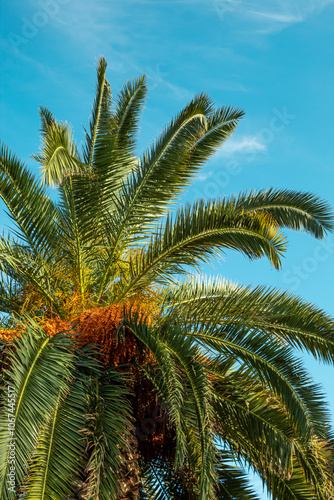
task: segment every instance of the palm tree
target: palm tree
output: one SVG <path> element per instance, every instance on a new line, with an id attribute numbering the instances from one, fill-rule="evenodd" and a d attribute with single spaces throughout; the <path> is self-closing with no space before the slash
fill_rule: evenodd
<path id="1" fill-rule="evenodd" d="M 266 287 L 246 287 L 218 279 L 193 278 L 191 271 L 231 248 L 252 260 L 265 257 L 279 270 L 287 243 L 281 229 L 303 230 L 319 239 L 333 229 L 333 219 L 327 204 L 311 194 L 285 190 L 260 190 L 214 200 L 200 200 L 179 209 L 172 205 L 196 173 L 233 132 L 244 112 L 230 107 L 215 108 L 207 95 L 199 94 L 172 120 L 155 143 L 138 158 L 136 151 L 138 122 L 147 91 L 145 77 L 126 83 L 113 104 L 103 57 L 98 63 L 96 96 L 82 154 L 78 150 L 67 123 L 59 123 L 47 109 L 41 108 L 42 146 L 36 158 L 41 166 L 42 185 L 4 145 L 0 154 L 0 193 L 15 228 L 0 240 L 1 272 L 0 309 L 2 313 L 0 457 L 0 487 L 2 499 L 24 498 L 38 500 L 77 498 L 106 500 L 147 499 L 257 499 L 244 471 L 250 468 L 259 474 L 275 500 L 333 499 L 333 437 L 327 407 L 320 388 L 312 382 L 296 353 L 303 350 L 328 363 L 334 362 L 334 321 L 326 313 L 290 294 Z M 50 194 L 49 185 L 58 188 L 57 202 Z"/>

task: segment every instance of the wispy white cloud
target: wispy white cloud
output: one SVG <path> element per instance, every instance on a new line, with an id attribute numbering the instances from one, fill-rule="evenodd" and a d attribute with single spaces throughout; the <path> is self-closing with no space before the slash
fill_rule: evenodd
<path id="1" fill-rule="evenodd" d="M 246 136 L 236 139 L 231 139 L 223 145 L 218 154 L 220 156 L 228 156 L 232 155 L 236 153 L 263 152 L 267 150 L 267 145 L 261 141 L 258 137 L 254 136 Z"/>
<path id="2" fill-rule="evenodd" d="M 276 23 L 290 24 L 298 22 L 301 22 L 303 19 L 302 15 L 299 13 L 294 14 L 274 12 L 265 12 L 253 11 L 249 11 L 250 15 L 255 16 L 253 17 L 262 18 L 264 22 L 265 21 L 272 21 Z"/>
<path id="3" fill-rule="evenodd" d="M 255 32 L 260 33 L 267 33 L 279 31 L 291 25 L 305 21 L 310 16 L 322 10 L 326 7 L 334 2 L 334 0 L 293 0 L 274 0 L 270 2 L 263 0 L 214 0 L 215 8 L 218 14 L 225 19 L 225 15 L 235 15 L 254 25 Z"/>
<path id="4" fill-rule="evenodd" d="M 166 2 L 163 0 L 144 0 L 140 4 L 135 0 L 124 0 L 120 2 L 106 2 L 102 0 L 97 0 L 93 3 L 89 0 L 53 0 L 54 10 L 47 18 L 47 22 L 43 28 L 33 27 L 36 33 L 28 39 L 21 36 L 22 24 L 18 26 L 18 31 L 14 34 L 24 40 L 15 45 L 8 37 L 4 41 L 0 36 L 0 48 L 3 44 L 6 50 L 15 51 L 15 55 L 19 58 L 24 58 L 26 46 L 32 38 L 36 39 L 44 33 L 53 30 L 58 47 L 62 46 L 67 51 L 70 46 L 72 51 L 79 55 L 79 59 L 87 61 L 82 64 L 82 70 L 91 71 L 91 64 L 99 55 L 103 55 L 107 58 L 109 65 L 109 74 L 119 76 L 122 80 L 143 74 L 147 74 L 150 91 L 154 90 L 158 86 L 168 92 L 168 95 L 179 101 L 187 101 L 193 96 L 187 89 L 175 83 L 168 72 L 170 61 L 162 57 L 159 48 L 154 49 L 154 42 L 147 40 L 148 51 L 137 49 L 143 42 L 144 31 L 140 35 L 140 43 L 136 43 L 138 39 L 138 32 L 134 31 L 129 20 L 129 12 L 139 23 L 142 18 L 153 26 L 157 24 L 159 13 L 156 9 L 143 9 L 143 4 L 148 6 Z M 27 0 L 26 17 L 31 25 L 38 14 L 46 15 L 41 6 L 48 3 L 43 0 Z M 53 64 L 50 60 L 50 71 Z M 148 53 L 154 56 L 149 58 Z M 33 63 L 38 64 L 37 60 Z"/>
<path id="5" fill-rule="evenodd" d="M 207 173 L 203 174 L 198 174 L 196 177 L 196 181 L 200 181 L 202 182 L 206 180 L 211 177 L 212 177 L 213 173 L 213 171 L 208 171 Z"/>
<path id="6" fill-rule="evenodd" d="M 55 19 L 55 24 L 71 41 L 81 51 L 96 57 L 96 54 L 102 54 L 106 57 L 113 72 L 123 75 L 128 78 L 129 74 L 136 75 L 146 74 L 149 82 L 149 87 L 151 91 L 159 86 L 166 89 L 177 99 L 189 99 L 191 95 L 188 90 L 171 82 L 167 64 L 161 64 L 161 56 L 159 51 L 155 52 L 155 57 L 147 64 L 146 52 L 138 53 L 136 41 L 138 34 L 134 34 L 129 21 L 129 11 L 132 10 L 132 16 L 136 16 L 139 21 L 145 14 L 142 8 L 142 4 L 149 5 L 154 5 L 154 0 L 145 0 L 140 5 L 134 0 L 123 0 L 123 2 L 111 2 L 107 3 L 103 0 L 97 0 L 93 3 L 88 0 L 69 0 L 67 14 Z M 158 13 L 151 9 L 147 20 L 154 26 L 156 22 Z"/>

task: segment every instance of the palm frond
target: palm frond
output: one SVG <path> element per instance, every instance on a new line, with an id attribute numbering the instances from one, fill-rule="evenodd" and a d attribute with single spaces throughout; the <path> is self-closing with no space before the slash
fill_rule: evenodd
<path id="1" fill-rule="evenodd" d="M 118 201 L 118 210 L 121 216 L 118 226 L 118 233 L 106 264 L 99 293 L 102 295 L 105 284 L 108 279 L 110 268 L 118 248 L 125 238 L 129 239 L 130 234 L 150 231 L 152 219 L 165 213 L 167 205 L 178 196 L 198 169 L 219 147 L 233 131 L 243 114 L 240 110 L 232 108 L 223 108 L 213 113 L 212 102 L 205 94 L 200 94 L 194 98 L 186 108 L 166 127 L 161 136 L 149 151 L 145 152 L 137 168 L 124 185 L 122 192 Z"/>
<path id="2" fill-rule="evenodd" d="M 92 159 L 92 174 L 87 178 L 78 179 L 82 194 L 80 201 L 83 213 L 89 211 L 91 221 L 95 217 L 98 224 L 105 225 L 107 234 L 110 227 L 109 221 L 110 215 L 117 211 L 117 200 L 121 187 L 126 181 L 127 176 L 138 167 L 138 160 L 134 153 L 139 114 L 142 109 L 147 90 L 145 77 L 141 77 L 125 84 L 117 97 L 115 109 L 111 110 L 108 84 L 104 73 L 98 76 L 98 85 L 96 101 L 94 105 L 94 109 L 99 101 L 97 96 L 101 97 L 102 85 L 104 85 L 106 96 L 102 98 L 99 114 L 95 109 L 93 116 L 98 115 L 98 121 L 95 125 L 95 140 L 90 142 L 90 148 L 93 148 Z"/>
<path id="3" fill-rule="evenodd" d="M 18 237 L 27 243 L 31 247 L 35 254 L 42 253 L 51 248 L 54 243 L 58 213 L 56 208 L 50 199 L 45 189 L 39 186 L 34 177 L 22 163 L 9 151 L 7 147 L 2 144 L 0 146 L 0 196 L 9 210 L 10 216 L 18 230 Z"/>
<path id="4" fill-rule="evenodd" d="M 218 250 L 222 255 L 229 248 L 240 252 L 251 259 L 256 259 L 264 256 L 268 257 L 273 266 L 280 268 L 280 257 L 285 249 L 285 241 L 281 234 L 266 221 L 261 218 L 241 214 L 236 212 L 234 202 L 229 200 L 215 201 L 206 202 L 202 200 L 179 211 L 174 220 L 168 216 L 165 224 L 161 225 L 157 233 L 145 247 L 130 260 L 129 267 L 130 281 L 128 275 L 126 285 L 120 293 L 121 298 L 160 279 L 165 275 L 179 274 L 185 271 L 186 266 L 195 266 L 202 262 L 207 262 L 209 257 L 216 255 Z"/>
<path id="5" fill-rule="evenodd" d="M 235 361 L 252 370 L 260 380 L 266 383 L 271 387 L 275 394 L 282 398 L 298 431 L 309 437 L 313 426 L 309 408 L 316 408 L 317 403 L 321 407 L 322 394 L 318 387 L 313 384 L 307 376 L 301 362 L 296 359 L 291 351 L 285 348 L 278 351 L 276 343 L 270 342 L 266 336 L 256 335 L 243 336 L 242 331 L 230 330 L 229 334 L 225 331 L 213 334 L 209 334 L 196 332 L 192 334 L 201 344 L 204 349 L 208 348 L 227 356 L 231 356 Z"/>
<path id="6" fill-rule="evenodd" d="M 248 212 L 255 213 L 262 212 L 268 214 L 279 227 L 284 227 L 295 230 L 302 230 L 312 235 L 317 238 L 322 238 L 327 231 L 333 231 L 333 213 L 328 203 L 313 194 L 289 190 L 266 189 L 242 194 L 238 198 L 238 203 L 242 209 Z"/>
<path id="7" fill-rule="evenodd" d="M 19 290 L 17 282 L 9 276 L 2 271 L 0 271 L 0 312 L 10 314 L 19 312 L 20 308 L 20 303 L 18 295 Z"/>
<path id="8" fill-rule="evenodd" d="M 91 171 L 89 176 L 82 176 L 76 179 L 76 196 L 82 214 L 89 214 L 87 225 L 91 227 L 93 221 L 101 227 L 101 231 L 106 235 L 109 247 L 113 247 L 113 240 L 108 236 L 114 225 L 114 221 L 110 219 L 118 210 L 118 197 L 122 186 L 126 181 L 127 176 L 138 167 L 138 160 L 134 154 L 135 140 L 137 130 L 139 113 L 142 107 L 146 92 L 146 82 L 144 77 L 127 83 L 123 88 L 117 98 L 115 110 L 111 111 L 109 91 L 109 85 L 105 78 L 105 73 L 98 71 L 98 85 L 96 101 L 94 105 L 93 115 L 98 122 L 91 126 L 94 137 L 94 141 L 87 139 L 92 149 Z M 105 97 L 101 98 L 103 85 L 105 89 Z M 95 108 L 99 106 L 99 112 Z"/>
<path id="9" fill-rule="evenodd" d="M 118 94 L 115 109 L 113 113 L 116 128 L 115 143 L 118 150 L 127 152 L 130 154 L 134 154 L 136 145 L 136 137 L 139 127 L 139 122 L 140 114 L 143 108 L 147 92 L 147 84 L 146 77 L 143 76 L 126 83 Z"/>
<path id="10" fill-rule="evenodd" d="M 30 249 L 12 240 L 7 239 L 4 237 L 0 236 L 0 271 L 17 283 L 23 285 L 28 283 L 45 298 L 46 302 L 54 305 L 54 309 L 58 311 L 57 302 L 53 296 L 51 268 L 50 263 L 47 259 L 43 258 L 43 254 L 34 255 Z M 20 307 L 22 299 L 16 303 Z M 10 303 L 6 301 L 8 307 Z"/>
<path id="11" fill-rule="evenodd" d="M 273 500 L 280 500 L 284 498 L 284 500 L 327 500 L 331 497 L 324 496 L 320 489 L 316 490 L 312 487 L 312 482 L 306 479 L 303 469 L 299 466 L 297 460 L 294 464 L 293 472 L 289 478 L 283 478 L 269 470 L 267 472 L 264 476 L 267 487 L 272 496 Z M 319 487 L 318 480 L 317 482 L 316 482 Z"/>
<path id="12" fill-rule="evenodd" d="M 196 318 L 198 323 L 221 325 L 242 324 L 245 331 L 260 331 L 268 334 L 279 342 L 288 344 L 292 347 L 310 352 L 318 359 L 330 363 L 334 363 L 334 321 L 327 313 L 310 303 L 306 302 L 290 293 L 265 286 L 251 287 L 244 286 L 220 279 L 210 280 L 189 278 L 184 282 L 170 287 L 166 295 L 167 314 L 171 317 L 176 317 L 180 322 L 184 318 Z"/>
<path id="13" fill-rule="evenodd" d="M 59 123 L 55 120 L 49 121 L 45 118 L 45 112 L 43 108 L 40 111 L 42 119 L 42 145 L 39 153 L 31 156 L 41 164 L 42 183 L 51 186 L 56 186 L 61 184 L 65 178 L 76 173 L 79 173 L 87 167 L 82 163 L 78 154 L 77 147 L 72 137 L 72 132 L 67 123 Z"/>
<path id="14" fill-rule="evenodd" d="M 82 382 L 74 379 L 68 386 L 68 393 L 61 397 L 55 410 L 46 426 L 41 433 L 28 473 L 28 480 L 24 486 L 25 498 L 29 499 L 50 500 L 62 500 L 73 492 L 73 485 L 84 469 L 85 445 L 83 430 L 85 426 L 85 417 L 88 410 L 86 398 L 86 391 Z"/>
<path id="15" fill-rule="evenodd" d="M 258 497 L 249 484 L 250 480 L 242 469 L 235 465 L 231 465 L 235 460 L 236 458 L 233 453 L 225 451 L 220 453 L 219 457 L 219 461 L 216 467 L 217 471 L 218 479 L 216 490 L 215 492 L 217 500 L 258 500 Z"/>
<path id="16" fill-rule="evenodd" d="M 6 475 L 9 471 L 10 465 L 9 454 L 11 449 L 15 449 L 15 458 L 18 484 L 23 481 L 26 469 L 37 443 L 40 431 L 44 428 L 50 414 L 53 414 L 57 405 L 59 394 L 65 392 L 68 387 L 67 382 L 71 375 L 73 355 L 70 349 L 74 342 L 67 335 L 58 334 L 51 339 L 35 325 L 32 329 L 27 326 L 27 333 L 22 335 L 20 339 L 15 342 L 15 352 L 11 352 L 11 369 L 7 372 L 6 383 L 7 387 L 12 389 L 14 402 L 8 399 L 6 394 L 1 416 L 0 437 L 0 491 L 3 498 L 13 499 L 14 495 L 9 489 Z M 10 421 L 15 423 L 13 435 L 8 425 L 8 415 L 12 416 Z"/>
<path id="17" fill-rule="evenodd" d="M 162 371 L 168 370 L 169 378 L 164 380 L 172 387 L 168 394 L 174 399 L 177 394 L 174 389 L 178 386 L 172 382 L 177 372 L 177 368 L 183 372 L 187 380 L 192 396 L 192 401 L 196 417 L 197 433 L 201 450 L 199 470 L 199 499 L 203 500 L 212 497 L 215 479 L 214 461 L 215 456 L 212 431 L 210 424 L 211 406 L 209 400 L 211 387 L 201 362 L 201 353 L 189 337 L 179 330 L 166 329 L 154 339 L 154 334 L 136 315 L 133 320 L 126 318 L 125 323 L 133 332 L 154 354 Z M 174 366 L 169 369 L 167 361 L 173 361 Z M 173 370 L 174 376 L 170 377 Z"/>
<path id="18" fill-rule="evenodd" d="M 99 135 L 101 122 L 111 118 L 111 92 L 109 84 L 106 78 L 106 74 L 107 63 L 104 57 L 101 57 L 98 62 L 97 71 L 97 80 L 96 93 L 93 105 L 91 118 L 89 124 L 89 129 L 90 133 L 86 133 L 86 143 L 84 149 L 84 160 L 87 165 L 93 166 L 95 146 Z"/>
<path id="19" fill-rule="evenodd" d="M 182 483 L 182 478 L 176 472 L 172 470 L 169 463 L 163 459 L 157 459 L 143 464 L 141 470 L 141 476 L 142 478 L 140 496 L 140 500 L 189 500 L 192 496 L 190 491 L 186 489 Z"/>
<path id="20" fill-rule="evenodd" d="M 168 349 L 160 342 L 146 324 L 139 317 L 137 313 L 125 318 L 125 324 L 134 334 L 151 352 L 158 364 L 162 374 L 162 379 L 156 388 L 164 397 L 165 404 L 168 408 L 169 415 L 176 432 L 176 451 L 174 464 L 176 469 L 181 468 L 186 457 L 187 450 L 186 437 L 185 433 L 186 429 L 186 424 L 182 408 L 184 404 L 184 399 L 183 382 L 176 364 Z"/>
<path id="21" fill-rule="evenodd" d="M 129 392 L 124 383 L 124 377 L 114 369 L 110 369 L 100 377 L 92 377 L 89 401 L 90 406 L 86 434 L 88 442 L 88 453 L 90 457 L 86 470 L 87 478 L 87 499 L 92 500 L 98 499 L 103 500 L 112 500 L 117 498 L 121 488 L 118 479 L 123 463 L 124 454 L 131 452 L 129 448 L 133 426 L 130 414 L 130 406 L 127 398 Z"/>

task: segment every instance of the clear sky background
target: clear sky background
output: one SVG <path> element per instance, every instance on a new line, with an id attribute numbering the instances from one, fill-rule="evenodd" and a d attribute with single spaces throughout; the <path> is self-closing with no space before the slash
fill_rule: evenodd
<path id="1" fill-rule="evenodd" d="M 79 143 L 83 137 L 82 124 L 87 124 L 95 89 L 95 65 L 99 54 L 108 59 L 108 79 L 116 92 L 126 80 L 147 73 L 149 83 L 149 95 L 142 123 L 140 147 L 149 145 L 169 119 L 180 110 L 195 93 L 202 91 L 209 93 L 218 105 L 233 105 L 245 109 L 246 115 L 233 137 L 203 170 L 186 194 L 186 200 L 235 193 L 243 189 L 269 187 L 288 188 L 313 192 L 328 200 L 334 206 L 333 116 L 334 50 L 334 0 L 328 0 L 96 0 L 11 0 L 0 4 L 1 37 L 0 42 L 0 138 L 37 172 L 37 166 L 29 155 L 37 151 L 39 143 L 39 105 L 47 105 L 58 119 L 70 121 Z M 282 272 L 274 271 L 266 261 L 250 263 L 241 256 L 230 254 L 226 261 L 204 270 L 247 284 L 265 283 L 292 291 L 333 314 L 334 235 L 321 243 L 306 235 L 291 233 L 289 247 Z M 310 359 L 304 358 L 314 378 L 323 384 L 334 416 L 334 367 L 322 366 Z"/>

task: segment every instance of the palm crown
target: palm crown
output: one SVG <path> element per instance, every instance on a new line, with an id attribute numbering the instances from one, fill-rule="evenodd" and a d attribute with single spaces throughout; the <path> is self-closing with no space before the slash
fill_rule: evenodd
<path id="1" fill-rule="evenodd" d="M 0 193 L 15 226 L 11 234 L 0 239 L 1 271 L 0 311 L 4 312 L 1 355 L 3 388 L 0 440 L 0 498 L 16 499 L 19 490 L 32 499 L 86 498 L 91 499 L 257 499 L 242 470 L 247 466 L 258 472 L 276 500 L 327 500 L 333 496 L 333 437 L 321 390 L 312 382 L 296 354 L 296 348 L 308 351 L 319 359 L 334 363 L 334 321 L 324 312 L 294 296 L 268 287 L 245 287 L 218 279 L 194 279 L 188 272 L 231 248 L 254 260 L 266 256 L 278 270 L 287 245 L 281 229 L 303 230 L 319 239 L 334 226 L 328 205 L 311 194 L 273 189 L 249 192 L 216 200 L 199 200 L 176 210 L 172 205 L 199 169 L 234 131 L 243 112 L 230 106 L 216 109 L 206 94 L 197 95 L 169 124 L 154 144 L 139 159 L 135 150 L 139 117 L 147 91 L 145 77 L 126 83 L 113 104 L 106 76 L 106 62 L 102 57 L 98 63 L 96 96 L 82 154 L 78 150 L 67 123 L 58 123 L 47 109 L 41 108 L 42 148 L 35 157 L 41 165 L 42 185 L 4 145 L 0 154 Z M 16 493 L 7 480 L 15 437 Z M 48 186 L 56 186 L 59 194 L 57 204 L 50 198 Z M 8 414 L 15 416 L 15 435 L 7 429 Z M 7 392 L 15 389 L 15 404 L 9 401 Z"/>

